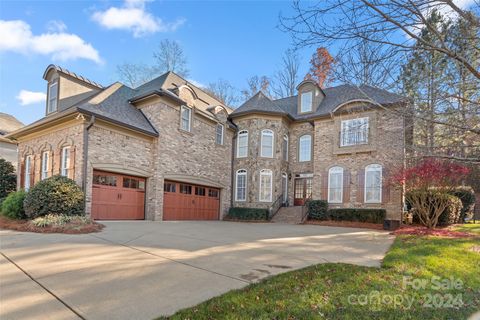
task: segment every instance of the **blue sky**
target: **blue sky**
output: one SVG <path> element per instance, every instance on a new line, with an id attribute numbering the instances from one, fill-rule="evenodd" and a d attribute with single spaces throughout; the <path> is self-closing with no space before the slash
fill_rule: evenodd
<path id="1" fill-rule="evenodd" d="M 290 36 L 277 29 L 279 13 L 291 14 L 290 1 L 245 2 L 155 1 L 130 0 L 124 1 L 10 1 L 0 1 L 0 95 L 0 111 L 12 114 L 26 125 L 44 116 L 44 104 L 43 95 L 46 90 L 46 82 L 41 78 L 45 69 L 52 62 L 106 86 L 117 80 L 116 65 L 125 62 L 143 62 L 148 64 L 152 62 L 152 53 L 162 39 L 176 40 L 181 44 L 188 58 L 191 79 L 203 85 L 224 78 L 240 89 L 244 87 L 247 77 L 254 75 L 272 75 L 279 65 L 282 53 L 291 45 Z M 300 51 L 303 60 L 302 73 L 306 73 L 309 58 L 315 49 L 311 48 Z"/>

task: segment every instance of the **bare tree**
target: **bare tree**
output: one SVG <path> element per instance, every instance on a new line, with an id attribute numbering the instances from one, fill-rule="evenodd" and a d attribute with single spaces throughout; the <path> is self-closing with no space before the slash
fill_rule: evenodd
<path id="1" fill-rule="evenodd" d="M 116 66 L 116 72 L 120 80 L 129 86 L 134 88 L 152 79 L 156 76 L 156 74 L 152 67 L 150 67 L 144 64 L 138 64 L 126 62 L 122 64 Z"/>
<path id="2" fill-rule="evenodd" d="M 279 70 L 274 74 L 271 87 L 273 94 L 276 98 L 282 98 L 291 96 L 295 95 L 296 91 L 296 87 L 299 82 L 299 78 L 300 58 L 297 52 L 291 49 L 289 49 L 284 52 Z"/>
<path id="3" fill-rule="evenodd" d="M 161 40 L 158 50 L 153 53 L 153 56 L 155 60 L 154 67 L 158 74 L 162 74 L 169 71 L 173 71 L 183 77 L 187 77 L 189 73 L 189 69 L 187 67 L 187 59 L 182 48 L 178 42 L 169 39 Z"/>
<path id="4" fill-rule="evenodd" d="M 215 82 L 209 83 L 207 87 L 203 89 L 228 106 L 233 106 L 237 103 L 239 99 L 237 91 L 227 80 L 223 79 L 219 79 L 219 80 Z"/>
<path id="5" fill-rule="evenodd" d="M 250 98 L 260 91 L 262 91 L 265 95 L 270 96 L 271 96 L 270 89 L 271 80 L 266 76 L 253 76 L 247 79 L 247 85 L 248 87 L 242 90 L 241 93 L 245 99 L 246 100 Z"/>

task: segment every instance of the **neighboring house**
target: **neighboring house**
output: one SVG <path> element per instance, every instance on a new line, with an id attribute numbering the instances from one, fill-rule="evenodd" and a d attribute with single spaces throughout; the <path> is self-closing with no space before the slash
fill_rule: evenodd
<path id="1" fill-rule="evenodd" d="M 11 140 L 4 137 L 7 134 L 20 128 L 24 126 L 24 124 L 17 120 L 14 116 L 4 113 L 0 113 L 0 157 L 10 162 L 17 168 L 18 159 L 17 152 L 17 144 Z"/>
<path id="2" fill-rule="evenodd" d="M 402 204 L 401 192 L 389 187 L 386 183 L 389 171 L 404 165 L 404 121 L 401 113 L 394 112 L 403 109 L 406 103 L 401 97 L 372 87 L 341 86 L 322 90 L 310 81 L 303 81 L 298 88 L 300 95 L 273 101 L 260 92 L 233 112 L 219 101 L 173 72 L 169 72 L 135 89 L 130 88 L 118 82 L 105 87 L 51 64 L 43 74 L 48 86 L 46 117 L 7 136 L 18 141 L 20 169 L 18 175 L 20 186 L 27 189 L 40 180 L 55 174 L 62 174 L 75 180 L 86 192 L 86 211 L 96 219 L 200 220 L 222 218 L 231 206 L 269 208 L 277 199 L 287 205 L 303 205 L 307 198 L 328 199 L 332 207 L 385 207 L 390 218 L 400 219 Z"/>

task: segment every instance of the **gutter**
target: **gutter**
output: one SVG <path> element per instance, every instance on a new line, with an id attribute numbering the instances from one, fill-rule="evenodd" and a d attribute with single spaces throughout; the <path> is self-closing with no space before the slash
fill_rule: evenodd
<path id="1" fill-rule="evenodd" d="M 95 115 L 92 115 L 89 122 L 85 128 L 84 127 L 83 137 L 84 141 L 83 148 L 83 170 L 82 187 L 84 194 L 84 207 L 86 207 L 86 192 L 87 182 L 88 160 L 88 132 L 93 125 L 95 121 Z"/>

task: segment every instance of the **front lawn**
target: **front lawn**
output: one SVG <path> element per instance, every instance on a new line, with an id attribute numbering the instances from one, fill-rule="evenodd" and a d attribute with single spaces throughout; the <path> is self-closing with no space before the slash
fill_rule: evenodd
<path id="1" fill-rule="evenodd" d="M 479 275 L 480 257 L 480 237 L 458 238 L 426 237 L 400 235 L 396 240 L 385 258 L 381 268 L 363 267 L 345 264 L 321 264 L 276 276 L 240 290 L 232 291 L 191 308 L 180 311 L 169 319 L 466 319 L 472 314 L 480 309 L 480 279 Z M 476 227 L 466 227 L 472 231 Z"/>

